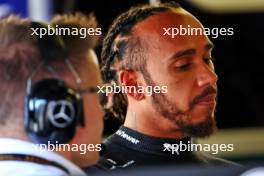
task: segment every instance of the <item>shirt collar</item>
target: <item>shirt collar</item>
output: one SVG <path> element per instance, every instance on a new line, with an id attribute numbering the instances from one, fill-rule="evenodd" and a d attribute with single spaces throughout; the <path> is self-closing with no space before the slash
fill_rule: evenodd
<path id="1" fill-rule="evenodd" d="M 184 144 L 189 145 L 193 142 L 191 138 L 176 139 L 155 137 L 146 135 L 127 127 L 123 126 L 121 126 L 117 132 L 105 141 L 106 144 L 111 141 L 112 142 L 118 143 L 125 147 L 130 148 L 143 152 L 155 154 L 160 155 L 164 155 L 173 156 L 172 153 L 173 148 L 177 145 Z M 175 151 L 174 150 L 175 154 L 187 155 L 191 155 L 193 153 L 188 151 L 181 152 L 178 150 L 179 151 Z"/>

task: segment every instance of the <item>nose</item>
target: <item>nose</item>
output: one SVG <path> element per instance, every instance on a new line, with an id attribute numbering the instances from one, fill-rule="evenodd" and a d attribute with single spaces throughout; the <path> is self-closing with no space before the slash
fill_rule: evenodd
<path id="1" fill-rule="evenodd" d="M 202 65 L 204 66 L 201 66 L 197 75 L 197 85 L 200 87 L 205 87 L 210 85 L 213 86 L 211 85 L 216 85 L 218 78 L 214 70 L 214 67 L 213 66 L 209 66 L 205 64 Z"/>

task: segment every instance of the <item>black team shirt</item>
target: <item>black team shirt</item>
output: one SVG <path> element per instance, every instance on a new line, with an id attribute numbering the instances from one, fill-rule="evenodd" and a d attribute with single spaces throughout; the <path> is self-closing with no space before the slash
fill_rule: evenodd
<path id="1" fill-rule="evenodd" d="M 192 143 L 190 138 L 185 138 L 180 140 L 165 138 L 161 138 L 148 136 L 127 127 L 121 126 L 117 132 L 106 139 L 103 146 L 103 151 L 102 151 L 100 160 L 97 165 L 91 168 L 87 169 L 87 173 L 95 173 L 99 170 L 109 172 L 123 171 L 127 169 L 132 169 L 144 166 L 178 165 L 192 164 L 195 165 L 236 165 L 236 164 L 222 159 L 189 150 L 183 151 L 176 150 L 176 145 L 172 144 L 184 145 L 186 147 Z"/>

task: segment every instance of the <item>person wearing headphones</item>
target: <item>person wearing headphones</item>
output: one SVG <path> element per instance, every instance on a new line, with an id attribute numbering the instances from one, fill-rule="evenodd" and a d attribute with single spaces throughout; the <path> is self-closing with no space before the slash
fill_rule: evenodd
<path id="1" fill-rule="evenodd" d="M 0 89 L 2 93 L 0 105 L 0 175 L 18 175 L 22 176 L 35 175 L 86 175 L 79 167 L 95 164 L 99 158 L 100 144 L 103 125 L 103 113 L 99 103 L 99 97 L 95 89 L 101 82 L 97 58 L 93 50 L 97 41 L 98 36 L 91 36 L 80 41 L 79 36 L 64 36 L 64 40 L 61 36 L 55 35 L 50 35 L 38 36 L 40 29 L 44 29 L 48 30 L 49 26 L 45 24 L 24 19 L 15 16 L 11 16 L 0 20 Z M 96 27 L 96 21 L 94 17 L 87 17 L 80 15 L 74 15 L 64 16 L 64 19 L 70 20 L 76 28 L 86 27 Z M 82 26 L 77 21 L 81 21 L 90 26 Z M 65 37 L 70 39 L 65 41 Z M 65 20 L 67 24 L 69 21 Z M 71 41 L 73 45 L 70 46 Z"/>

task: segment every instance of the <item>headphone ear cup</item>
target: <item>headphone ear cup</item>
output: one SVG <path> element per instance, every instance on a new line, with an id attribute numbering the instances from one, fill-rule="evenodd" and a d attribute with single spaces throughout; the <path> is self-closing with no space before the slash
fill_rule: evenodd
<path id="1" fill-rule="evenodd" d="M 48 122 L 47 113 L 47 104 L 49 103 L 38 104 L 35 99 L 32 96 L 32 94 L 28 94 L 26 97 L 25 103 L 24 118 L 24 123 L 25 129 L 28 134 L 34 138 L 34 141 L 38 141 L 39 143 L 44 143 L 37 140 L 38 138 L 38 136 L 44 136 L 50 133 L 51 129 L 50 123 Z M 38 105 L 37 107 L 35 106 L 37 103 Z"/>
<path id="2" fill-rule="evenodd" d="M 25 117 L 25 127 L 28 133 L 30 138 L 34 141 L 38 143 L 66 143 L 74 137 L 77 125 L 79 124 L 84 125 L 83 109 L 82 100 L 77 92 L 67 86 L 62 80 L 56 79 L 44 79 L 34 84 L 30 93 L 26 96 Z"/>
<path id="3" fill-rule="evenodd" d="M 51 124 L 50 126 L 49 120 L 47 114 L 48 110 L 49 112 L 48 106 L 49 102 L 48 101 L 44 104 L 40 105 L 41 106 L 37 109 L 36 110 L 35 120 L 37 125 L 38 131 L 36 133 L 41 135 L 45 135 L 50 133 L 51 129 Z"/>

